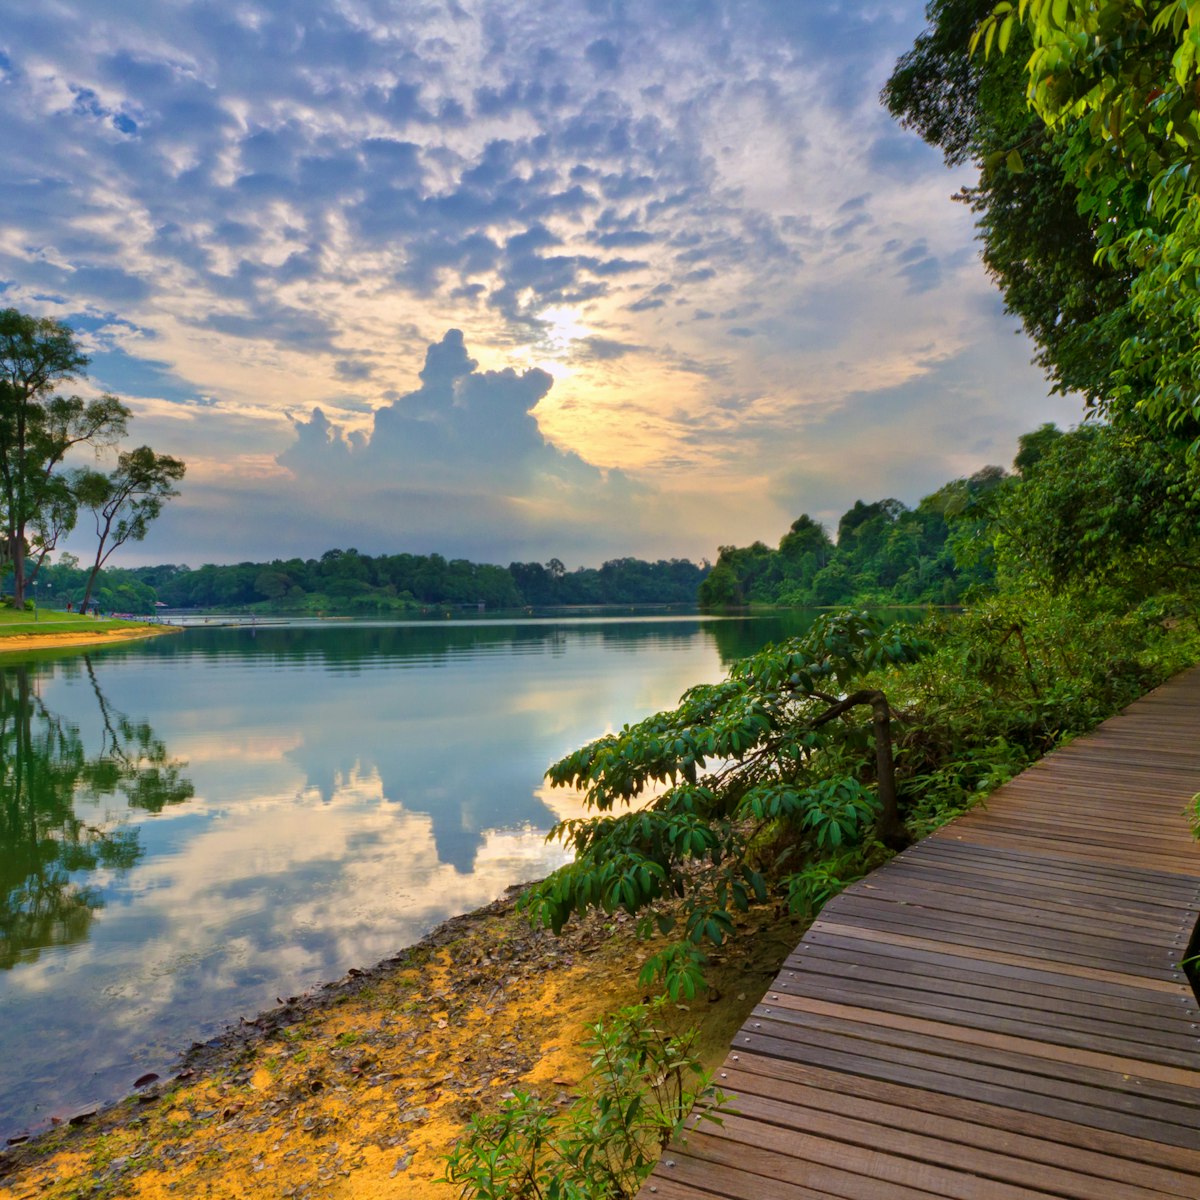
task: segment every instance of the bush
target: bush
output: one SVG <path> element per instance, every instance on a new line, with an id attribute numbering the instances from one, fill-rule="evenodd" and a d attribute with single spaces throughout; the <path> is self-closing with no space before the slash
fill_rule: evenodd
<path id="1" fill-rule="evenodd" d="M 702 1071 L 694 1052 L 695 1031 L 676 1038 L 660 1028 L 665 1001 L 661 998 L 652 1005 L 636 1005 L 592 1026 L 584 1047 L 591 1052 L 591 1067 L 574 1101 L 565 1110 L 520 1090 L 496 1112 L 476 1115 L 448 1158 L 444 1182 L 456 1185 L 463 1200 L 620 1200 L 633 1197 L 669 1142 L 682 1132 L 684 1122 L 699 1097 L 707 1099 L 698 1117 L 718 1123 L 726 1097 L 711 1088 L 711 1075 Z"/>
<path id="2" fill-rule="evenodd" d="M 589 743 L 548 770 L 552 785 L 579 787 L 596 815 L 564 822 L 551 831 L 574 851 L 574 860 L 531 889 L 521 903 L 556 932 L 574 915 L 596 908 L 637 914 L 642 936 L 680 929 L 677 939 L 650 957 L 643 966 L 642 984 L 661 979 L 672 999 L 690 998 L 704 986 L 705 949 L 735 935 L 735 913 L 772 899 L 806 915 L 885 859 L 898 844 L 923 836 L 983 798 L 1047 751 L 1091 727 L 1200 656 L 1194 622 L 1181 622 L 1172 604 L 1144 604 L 1124 616 L 1109 596 L 1032 590 L 1019 597 L 997 595 L 962 616 L 933 616 L 920 628 L 886 627 L 859 613 L 823 617 L 805 634 L 733 665 L 726 681 L 688 690 L 677 707 Z M 874 719 L 863 720 L 860 705 L 870 705 Z M 656 784 L 666 790 L 645 800 Z"/>

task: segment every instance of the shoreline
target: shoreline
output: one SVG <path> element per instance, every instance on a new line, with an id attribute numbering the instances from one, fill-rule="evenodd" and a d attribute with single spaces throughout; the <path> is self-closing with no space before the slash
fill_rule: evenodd
<path id="1" fill-rule="evenodd" d="M 58 649 L 90 648 L 183 632 L 180 628 L 168 626 L 151 626 L 147 625 L 87 632 L 66 631 L 54 633 L 44 633 L 37 631 L 4 634 L 0 639 L 0 656 Z"/>
<path id="2" fill-rule="evenodd" d="M 579 1044 L 586 1025 L 644 997 L 636 969 L 652 945 L 638 941 L 632 917 L 600 914 L 573 924 L 558 938 L 515 912 L 516 898 L 527 885 L 516 885 L 491 904 L 444 921 L 413 946 L 229 1026 L 217 1037 L 186 1050 L 169 1078 L 154 1079 L 121 1101 L 76 1116 L 0 1151 L 0 1200 L 59 1200 L 89 1194 L 124 1194 L 151 1200 L 198 1193 L 214 1197 L 384 1197 L 402 1187 L 411 1200 L 448 1200 L 457 1190 L 439 1181 L 445 1155 L 474 1112 L 497 1105 L 519 1088 L 562 1100 L 587 1070 Z M 701 1023 L 701 1054 L 714 1066 L 802 933 L 799 921 L 765 909 L 746 918 L 743 932 L 714 963 L 711 993 L 676 1009 L 680 1024 Z"/>

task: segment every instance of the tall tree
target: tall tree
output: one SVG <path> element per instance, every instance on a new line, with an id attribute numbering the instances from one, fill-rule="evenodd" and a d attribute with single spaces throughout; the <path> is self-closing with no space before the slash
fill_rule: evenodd
<path id="1" fill-rule="evenodd" d="M 75 493 L 80 504 L 90 509 L 94 515 L 98 542 L 95 559 L 86 586 L 82 609 L 86 611 L 97 574 L 114 551 L 129 540 L 140 541 L 145 537 L 149 524 L 160 515 L 164 502 L 179 494 L 174 485 L 183 478 L 187 467 L 181 460 L 155 452 L 148 445 L 119 453 L 117 467 L 109 474 L 92 471 L 81 472 L 76 480 Z"/>
<path id="2" fill-rule="evenodd" d="M 57 396 L 55 388 L 82 375 L 88 362 L 69 327 L 47 318 L 37 318 L 10 308 L 0 311 L 0 502 L 3 524 L 1 553 L 14 569 L 14 604 L 22 606 L 28 580 L 26 564 L 29 531 L 40 519 L 49 530 L 74 525 L 74 514 L 55 481 L 55 472 L 72 447 L 82 444 L 101 446 L 114 444 L 125 433 L 129 410 L 110 394 L 88 402 L 77 396 Z"/>
<path id="3" fill-rule="evenodd" d="M 1136 320 L 1130 309 L 1130 289 L 1134 274 L 1127 264 L 1095 257 L 1112 226 L 1102 223 L 1112 215 L 1079 208 L 1073 157 L 1079 131 L 1049 127 L 1028 107 L 1023 60 L 1031 41 L 1023 29 L 1010 30 L 1012 42 L 1009 55 L 970 54 L 971 33 L 991 10 L 994 0 L 931 0 L 926 10 L 928 26 L 898 63 L 880 98 L 896 118 L 942 151 L 949 166 L 971 162 L 979 168 L 978 178 L 955 196 L 976 213 L 985 266 L 1003 293 L 1007 310 L 1019 318 L 1037 347 L 1035 358 L 1058 391 L 1082 393 L 1091 405 L 1110 406 L 1123 345 L 1136 331 Z"/>
<path id="4" fill-rule="evenodd" d="M 994 48 L 1003 54 L 1018 37 L 1027 37 L 1032 53 L 1012 56 L 1028 70 L 1028 96 L 1034 110 L 1064 147 L 1062 158 L 1066 175 L 1077 191 L 1077 206 L 1096 232 L 1101 264 L 1129 274 L 1131 320 L 1121 339 L 1114 394 L 1124 409 L 1135 409 L 1173 434 L 1190 440 L 1192 455 L 1200 451 L 1200 283 L 1195 272 L 1200 246 L 1200 5 L 1182 0 L 1019 0 L 1018 5 L 1004 1 L 982 22 L 971 42 L 985 61 Z"/>

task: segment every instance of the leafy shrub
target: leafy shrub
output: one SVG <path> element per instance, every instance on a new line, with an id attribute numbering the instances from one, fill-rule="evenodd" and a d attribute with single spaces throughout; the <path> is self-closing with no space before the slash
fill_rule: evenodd
<path id="1" fill-rule="evenodd" d="M 652 957 L 643 968 L 643 983 L 660 977 L 673 999 L 690 998 L 703 984 L 704 944 L 721 945 L 734 931 L 734 914 L 768 898 L 770 882 L 790 865 L 860 845 L 898 832 L 887 697 L 876 688 L 847 689 L 873 671 L 916 658 L 925 644 L 908 629 L 887 626 L 861 612 L 822 616 L 807 632 L 735 664 L 726 681 L 689 689 L 678 707 L 591 742 L 549 769 L 552 785 L 581 787 L 597 816 L 563 822 L 551 832 L 575 851 L 575 860 L 529 891 L 521 903 L 557 932 L 573 914 L 596 908 L 639 915 L 642 934 L 669 933 L 681 919 L 682 937 Z M 612 815 L 656 784 L 669 786 L 642 807 Z M 860 719 L 861 706 L 871 706 L 872 721 Z"/>
<path id="2" fill-rule="evenodd" d="M 1178 620 L 1177 606 L 1146 603 L 1127 613 L 1112 594 L 1031 589 L 1020 595 L 995 595 L 964 615 L 932 615 L 922 628 L 889 627 L 855 612 L 822 617 L 804 634 L 735 664 L 724 682 L 690 689 L 677 707 L 590 743 L 549 768 L 552 785 L 580 787 L 595 815 L 560 823 L 552 833 L 574 850 L 575 860 L 532 889 L 522 901 L 536 918 L 557 931 L 574 915 L 595 908 L 636 914 L 641 934 L 678 934 L 643 964 L 642 984 L 660 979 L 673 999 L 690 998 L 704 986 L 705 949 L 736 934 L 736 913 L 771 899 L 811 916 L 836 892 L 883 861 L 898 843 L 923 836 L 978 801 L 1050 749 L 1078 735 L 1200 656 L 1194 624 Z M 872 721 L 862 720 L 859 705 L 871 705 Z M 641 805 L 653 784 L 666 789 Z"/>
<path id="3" fill-rule="evenodd" d="M 521 1090 L 494 1112 L 476 1115 L 448 1158 L 444 1181 L 457 1186 L 463 1200 L 621 1200 L 634 1195 L 671 1139 L 677 1136 L 698 1098 L 706 1097 L 698 1117 L 718 1123 L 727 1097 L 711 1088 L 711 1076 L 702 1071 L 694 1052 L 695 1031 L 676 1038 L 661 1029 L 664 999 L 629 1008 L 593 1026 L 583 1045 L 591 1052 L 591 1066 L 578 1095 L 566 1110 Z"/>

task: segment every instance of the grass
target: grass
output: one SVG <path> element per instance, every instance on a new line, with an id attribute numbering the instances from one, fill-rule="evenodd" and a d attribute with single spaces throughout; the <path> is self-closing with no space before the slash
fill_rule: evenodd
<path id="1" fill-rule="evenodd" d="M 133 621 L 96 618 L 54 609 L 40 609 L 36 621 L 34 613 L 0 608 L 0 638 L 40 635 L 51 636 L 56 633 L 104 632 L 119 629 L 128 629 L 142 623 Z"/>

